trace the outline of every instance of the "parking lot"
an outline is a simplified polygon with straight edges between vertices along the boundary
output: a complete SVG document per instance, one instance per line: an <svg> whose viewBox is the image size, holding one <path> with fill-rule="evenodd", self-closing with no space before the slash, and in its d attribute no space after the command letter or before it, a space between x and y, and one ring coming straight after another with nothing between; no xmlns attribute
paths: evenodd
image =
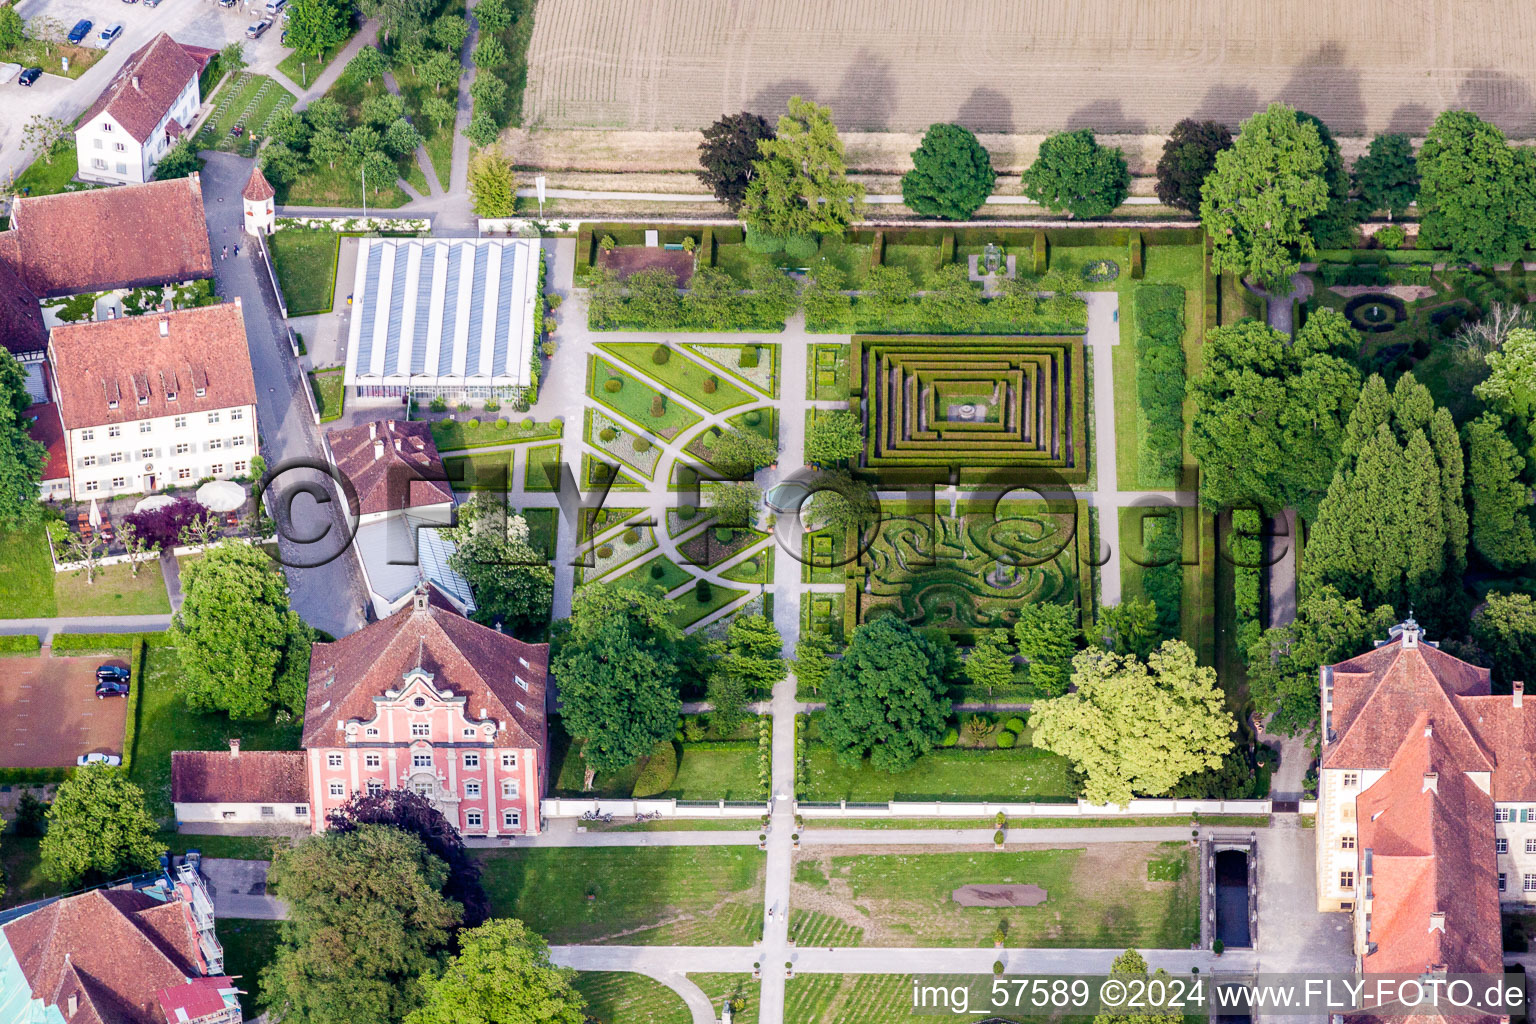
<svg viewBox="0 0 1536 1024"><path fill-rule="evenodd" d="M72 766L80 754L94 752L122 755L127 703L124 698L97 699L94 695L96 667L113 659L99 657L9 657L0 662L0 767Z"/></svg>

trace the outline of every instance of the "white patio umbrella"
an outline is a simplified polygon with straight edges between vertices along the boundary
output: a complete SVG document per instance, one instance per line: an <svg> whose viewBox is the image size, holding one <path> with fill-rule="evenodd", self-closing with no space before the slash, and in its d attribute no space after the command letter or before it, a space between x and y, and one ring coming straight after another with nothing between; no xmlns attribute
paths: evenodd
<svg viewBox="0 0 1536 1024"><path fill-rule="evenodd" d="M134 507L134 513L150 511L173 504L175 500L172 496L162 494L147 497L137 502Z"/></svg>
<svg viewBox="0 0 1536 1024"><path fill-rule="evenodd" d="M93 529L100 527L102 520L97 498L93 497L91 502L88 520Z"/></svg>
<svg viewBox="0 0 1536 1024"><path fill-rule="evenodd" d="M210 510L218 512L232 511L242 507L246 499L246 492L241 485L232 481L211 481L200 486L196 492L196 500Z"/></svg>

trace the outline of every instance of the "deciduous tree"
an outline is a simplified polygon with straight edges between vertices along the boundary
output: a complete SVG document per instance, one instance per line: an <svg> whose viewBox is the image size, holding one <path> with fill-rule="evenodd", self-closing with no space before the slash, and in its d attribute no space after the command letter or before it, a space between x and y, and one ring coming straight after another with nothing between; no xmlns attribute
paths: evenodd
<svg viewBox="0 0 1536 1024"><path fill-rule="evenodd" d="M1346 597L1358 597L1368 606L1383 604L1416 609L1436 628L1450 625L1459 611L1469 522L1463 505L1464 469L1461 443L1449 411L1436 407L1427 389L1405 373L1390 393L1379 375L1368 379L1347 424L1339 463L1312 529L1300 575L1302 594L1319 585L1332 584Z"/></svg>
<svg viewBox="0 0 1536 1024"><path fill-rule="evenodd" d="M406 1016L405 1024L585 1024L585 999L574 987L575 970L553 966L546 941L517 919L498 919L458 934L459 953L448 960L440 974L425 975L423 1005Z"/></svg>
<svg viewBox="0 0 1536 1024"><path fill-rule="evenodd" d="M28 434L31 418L24 413L32 401L25 388L25 371L8 351L0 350L0 530L9 530L38 521L41 515L38 499L41 480L47 458L46 449Z"/></svg>
<svg viewBox="0 0 1536 1024"><path fill-rule="evenodd" d="M723 116L703 131L703 140L699 146L701 170L698 174L700 180L712 190L715 196L733 211L740 209L757 162L762 156L759 150L759 141L774 138L773 128L766 119L756 114L742 112Z"/></svg>
<svg viewBox="0 0 1536 1024"><path fill-rule="evenodd" d="M1449 248L1454 258L1485 265L1518 259L1536 232L1536 160L1527 148L1510 148L1501 129L1467 111L1451 110L1438 115L1419 153L1418 166L1421 179L1418 201L1422 219L1419 240L1421 247Z"/></svg>
<svg viewBox="0 0 1536 1024"><path fill-rule="evenodd" d="M41 156L45 164L51 164L57 146L65 139L72 135L72 128L67 121L41 114L35 114L25 124L22 134L23 147Z"/></svg>
<svg viewBox="0 0 1536 1024"><path fill-rule="evenodd" d="M812 482L812 492L800 510L802 520L809 529L840 531L855 530L861 533L875 522L879 512L878 501L869 485L841 471L820 473Z"/></svg>
<svg viewBox="0 0 1536 1024"><path fill-rule="evenodd" d="M378 49L370 45L362 47L346 66L345 73L366 83L371 82L374 78L381 77L387 69L387 63Z"/></svg>
<svg viewBox="0 0 1536 1024"><path fill-rule="evenodd" d="M1360 192L1365 208L1369 211L1385 210L1390 220L1405 215L1416 198L1419 190L1419 176L1417 164L1410 139L1404 134L1380 134L1373 139L1366 154L1358 158L1353 169L1354 186Z"/></svg>
<svg viewBox="0 0 1536 1024"><path fill-rule="evenodd" d="M1472 545L1485 560L1499 570L1516 570L1536 559L1536 537L1532 530L1530 488L1520 478L1526 462L1508 438L1502 418L1487 412L1481 417L1465 424L1462 431L1467 450L1467 469L1471 507L1470 518Z"/></svg>
<svg viewBox="0 0 1536 1024"><path fill-rule="evenodd" d="M680 707L678 687L681 672L683 633L671 618L671 606L663 599L635 590L591 583L577 591L571 616L556 635L558 650L550 665L560 688L566 726L571 735L585 740L581 755L588 769L603 772L624 769L652 750L657 742L672 735Z"/></svg>
<svg viewBox="0 0 1536 1024"><path fill-rule="evenodd" d="M1013 680L1013 646L1008 631L1003 629L985 630L978 636L963 664L963 673L970 683L985 690L990 696L995 689L1011 684Z"/></svg>
<svg viewBox="0 0 1536 1024"><path fill-rule="evenodd" d="M1076 217L1102 217L1110 213L1124 201L1129 192L1130 177L1123 153L1117 148L1099 146L1091 128L1049 135L1041 144L1037 158L1023 174L1024 194L1051 211L1067 213Z"/></svg>
<svg viewBox="0 0 1536 1024"><path fill-rule="evenodd" d="M1232 134L1226 125L1216 121L1198 121L1186 118L1175 125L1166 141L1156 169L1157 184L1156 189L1159 200L1166 205L1196 213L1201 203L1201 189L1206 178L1214 168L1216 154L1232 146Z"/></svg>
<svg viewBox="0 0 1536 1024"><path fill-rule="evenodd" d="M1300 259L1315 256L1315 245L1306 223L1329 205L1329 187L1325 175L1329 153L1314 123L1283 104L1274 104L1244 122L1232 147L1217 153L1215 167L1202 186L1201 218L1213 244L1212 266L1215 271L1251 276L1273 291L1289 292L1289 276L1299 268Z"/></svg>
<svg viewBox="0 0 1536 1024"><path fill-rule="evenodd" d="M1296 735L1316 728L1319 714L1319 669L1370 650L1375 640L1385 640L1390 627L1397 621L1391 605L1380 605L1367 612L1360 600L1346 597L1325 584L1306 596L1299 604L1294 621L1268 629L1244 653L1247 662L1250 694L1258 714L1272 716L1266 728L1273 733Z"/></svg>
<svg viewBox="0 0 1536 1024"><path fill-rule="evenodd" d="M1471 631L1472 639L1487 658L1494 681L1506 687L1516 681L1525 681L1531 678L1532 666L1536 664L1536 601L1528 594L1490 592L1484 605L1472 620Z"/></svg>
<svg viewBox="0 0 1536 1024"><path fill-rule="evenodd" d="M1233 748L1233 722L1212 668L1198 666L1194 651L1180 641L1168 641L1143 660L1091 647L1073 659L1075 692L1033 705L1031 716L1034 746L1068 757L1085 777L1085 797L1090 803L1124 805L1137 795L1165 793L1188 774L1219 766L1224 755Z"/></svg>
<svg viewBox="0 0 1536 1024"><path fill-rule="evenodd" d="M19 45L25 37L25 24L13 5L0 6L0 49L10 49Z"/></svg>
<svg viewBox="0 0 1536 1024"><path fill-rule="evenodd" d="M1118 605L1101 607L1089 639L1090 643L1099 644L1104 650L1146 658L1153 650L1159 641L1157 625L1157 608L1152 601L1134 596L1125 599Z"/></svg>
<svg viewBox="0 0 1536 1024"><path fill-rule="evenodd" d="M833 664L825 684L827 707L821 722L822 735L843 764L857 764L867 755L875 770L901 772L934 747L943 734L950 707L940 675L939 657L930 642L892 615L861 624L854 631L842 658Z"/></svg>
<svg viewBox="0 0 1536 1024"><path fill-rule="evenodd" d="M1176 1010L1165 1010L1161 1012L1150 1008L1158 1006L1158 997L1151 995L1145 1007L1129 1013L1108 1012L1096 1015L1092 1024L1182 1024L1184 1015ZM1143 957L1135 949L1128 949L1113 960L1110 972L1115 978L1138 979L1147 982L1150 969ZM1150 982L1146 990L1150 993L1165 992L1170 1000L1174 991L1169 973L1160 967L1156 972L1151 973Z"/></svg>
<svg viewBox="0 0 1536 1024"><path fill-rule="evenodd" d="M746 190L742 207L743 219L755 230L774 235L840 234L862 214L864 187L847 179L843 146L828 108L797 96L790 98L787 113L779 118L774 138L757 141L761 156L755 166L755 173Z"/></svg>
<svg viewBox="0 0 1536 1024"><path fill-rule="evenodd" d="M493 68L506 62L508 58L506 47L493 35L481 36L472 53L472 61L478 69L483 69Z"/></svg>
<svg viewBox="0 0 1536 1024"><path fill-rule="evenodd" d="M222 710L236 719L262 719L276 706L301 714L305 701L311 631L289 607L286 580L265 553L251 545L231 542L214 546L186 567L183 574L184 603L172 622L170 637L179 654L182 672L178 681L182 696L193 711Z"/></svg>
<svg viewBox="0 0 1536 1024"><path fill-rule="evenodd" d="M514 18L514 12L508 0L481 0L475 7L474 14L483 32L498 33L510 26Z"/></svg>
<svg viewBox="0 0 1536 1024"><path fill-rule="evenodd" d="M78 768L73 776L61 783L47 812L48 828L40 844L41 869L46 877L71 889L83 881L102 881L155 866L161 848L157 835L158 825L146 808L143 791L129 780L124 769L98 764Z"/></svg>
<svg viewBox="0 0 1536 1024"><path fill-rule="evenodd" d="M1491 371L1488 377L1475 386L1474 395L1505 416L1515 420L1526 437L1532 434L1531 424L1536 420L1536 329L1519 327L1508 330L1502 347L1488 353L1486 359Z"/></svg>
<svg viewBox="0 0 1536 1024"><path fill-rule="evenodd" d="M817 412L806 432L805 443L805 457L810 463L820 466L855 458L863 451L864 445L863 429L859 417L850 412L841 411Z"/></svg>
<svg viewBox="0 0 1536 1024"><path fill-rule="evenodd" d="M1188 445L1201 466L1201 501L1213 511L1255 505L1272 514L1292 506L1310 520L1330 482L1341 448L1345 424L1359 394L1360 376L1355 363L1361 338L1339 312L1320 307L1292 340L1259 321L1245 320L1207 332L1200 371L1189 387L1196 408Z"/></svg>
<svg viewBox="0 0 1536 1024"><path fill-rule="evenodd" d="M462 74L462 65L455 54L440 50L433 50L422 63L418 76L424 84L431 86L435 93L440 93L445 86L451 86L457 83Z"/></svg>
<svg viewBox="0 0 1536 1024"><path fill-rule="evenodd" d="M479 218L504 218L512 216L515 210L517 184L511 162L496 147L488 147L479 151L471 160L468 170L468 185L472 208Z"/></svg>
<svg viewBox="0 0 1536 1024"><path fill-rule="evenodd" d="M279 942L261 976L262 1001L275 1018L297 1024L351 1024L357 1020L398 1021L424 1002L423 981L434 974L461 914L461 908L442 894L449 870L415 835L384 825L369 824L349 831L319 833L274 856L267 883L288 904L288 918L280 925Z"/></svg>
<svg viewBox="0 0 1536 1024"><path fill-rule="evenodd" d="M711 460L722 472L734 477L742 477L775 462L778 457L778 446L775 441L751 430L729 427L715 438L710 448Z"/></svg>
<svg viewBox="0 0 1536 1024"><path fill-rule="evenodd" d="M1328 193L1327 203L1321 211L1307 220L1306 229L1319 249L1343 248L1351 244L1355 225L1359 222L1358 205L1350 198L1350 179L1338 145L1326 124L1320 119L1308 113L1298 111L1298 120L1314 124L1323 147L1324 159L1322 174Z"/></svg>
<svg viewBox="0 0 1536 1024"><path fill-rule="evenodd" d="M769 619L761 615L742 615L731 619L725 640L712 646L716 659L709 668L708 698L713 708L712 717L720 732L729 733L741 723L746 703L754 693L768 691L786 676L788 668L782 657L782 637Z"/></svg>
<svg viewBox="0 0 1536 1024"><path fill-rule="evenodd" d="M953 220L967 220L981 207L992 192L996 177L989 154L969 129L957 124L939 123L930 126L917 149L912 153L913 167L902 179L903 203L919 214Z"/></svg>
<svg viewBox="0 0 1536 1024"><path fill-rule="evenodd" d="M796 645L794 670L798 684L802 684L814 695L819 695L833 663L831 656L837 649L837 644L828 634L815 629L802 631Z"/></svg>
<svg viewBox="0 0 1536 1024"><path fill-rule="evenodd" d="M1044 696L1057 696L1067 691L1072 661L1079 648L1080 629L1077 609L1069 605L1032 601L1022 606L1014 625L1014 637L1018 652L1026 661L1027 681Z"/></svg>
<svg viewBox="0 0 1536 1024"><path fill-rule="evenodd" d="M448 565L469 583L474 592L477 606L473 618L485 624L504 623L509 630L520 635L542 635L548 624L555 580L546 558L534 551L529 543L529 529L523 516L507 516L505 503L489 492L480 492L459 508L459 524L449 533L457 546Z"/></svg>
<svg viewBox="0 0 1536 1024"><path fill-rule="evenodd" d="M344 0L292 0L288 8L287 43L300 53L310 57L318 57L343 43L352 31L353 6Z"/></svg>
<svg viewBox="0 0 1536 1024"><path fill-rule="evenodd" d="M460 51L469 33L469 27L465 18L454 14L443 14L436 18L430 26L430 34L433 42L455 55ZM477 20L484 20L483 5L477 5L476 10Z"/></svg>
<svg viewBox="0 0 1536 1024"><path fill-rule="evenodd" d="M762 490L753 483L743 480L742 482L710 482L705 484L704 491L710 509L721 525L735 527L755 527L762 502Z"/></svg>

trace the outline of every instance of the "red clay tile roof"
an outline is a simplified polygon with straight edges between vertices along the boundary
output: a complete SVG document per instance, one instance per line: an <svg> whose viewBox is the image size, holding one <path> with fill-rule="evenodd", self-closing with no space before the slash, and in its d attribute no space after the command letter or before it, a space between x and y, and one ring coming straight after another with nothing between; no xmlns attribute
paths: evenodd
<svg viewBox="0 0 1536 1024"><path fill-rule="evenodd" d="M432 675L434 687L467 697L465 714L475 721L484 716L503 724L496 744L541 750L546 744L545 691L549 651L547 644L528 644L465 618L452 609L436 590L429 587L433 601L419 612L413 602L392 615L332 643L313 644L302 745L307 748L334 746L340 738L337 726L351 720L370 721L376 716L374 698L400 687L405 674L419 667ZM519 677L528 684L526 690L516 682Z"/></svg>
<svg viewBox="0 0 1536 1024"><path fill-rule="evenodd" d="M193 1020L221 1012L226 1006L222 993L238 991L234 979L223 976L197 977L182 985L166 988L157 992L156 996L163 1010L171 1021Z"/></svg>
<svg viewBox="0 0 1536 1024"><path fill-rule="evenodd" d="M357 500L354 514L367 514L451 502L454 498L427 422L381 420L348 428L328 430L326 437L339 472L351 481Z"/></svg>
<svg viewBox="0 0 1536 1024"><path fill-rule="evenodd" d="M235 757L227 750L215 751L173 751L172 756L172 801L178 803L284 803L307 804L309 800L305 753L301 751L242 751Z"/></svg>
<svg viewBox="0 0 1536 1024"><path fill-rule="evenodd" d="M1407 648L1401 635L1369 652L1333 666L1332 741L1326 737L1321 761L1324 768L1385 769L1417 713L1428 712L1437 721L1443 741L1460 771L1489 771L1494 761L1463 718L1454 696L1489 693L1489 671L1462 661L1421 641Z"/></svg>
<svg viewBox="0 0 1536 1024"><path fill-rule="evenodd" d="M242 193L243 198L254 202L275 198L275 191L264 176L259 165L253 166L251 175Z"/></svg>
<svg viewBox="0 0 1536 1024"><path fill-rule="evenodd" d="M132 54L79 122L86 123L105 113L140 143L145 142L191 80L201 72L207 61L162 32Z"/></svg>
<svg viewBox="0 0 1536 1024"><path fill-rule="evenodd" d="M1369 940L1377 947L1363 958L1366 973L1419 974L1439 967L1453 973L1501 973L1502 955L1493 802L1460 768L1457 757L1442 740L1442 722L1423 710L1412 721L1387 772L1356 799L1361 881L1370 873L1372 895ZM1461 728L1459 720L1449 723L1453 733Z"/></svg>
<svg viewBox="0 0 1536 1024"><path fill-rule="evenodd" d="M29 436L46 447L47 455L41 480L69 479L69 470L64 441L64 435L57 406L53 403L38 403L28 408L24 415L35 418L28 429Z"/></svg>
<svg viewBox="0 0 1536 1024"><path fill-rule="evenodd" d="M6 251L14 247L14 232L0 232L0 276L0 342L5 349L18 356L41 352L46 348L47 332L37 296L30 290L5 255Z"/></svg>
<svg viewBox="0 0 1536 1024"><path fill-rule="evenodd" d="M55 327L48 349L58 391L56 397L64 427L70 429L255 404L256 392L239 298L233 302L172 312ZM207 379L203 396L197 396L197 384ZM162 323L169 333L161 336Z"/></svg>
<svg viewBox="0 0 1536 1024"><path fill-rule="evenodd" d="M165 1024L166 1017L155 994L160 989L180 985L198 973L194 944L178 902L164 903L138 891L119 889L93 891L47 905L0 928L33 994L46 1005L65 1007L71 994L79 998L79 1008L68 1024Z"/></svg>
<svg viewBox="0 0 1536 1024"><path fill-rule="evenodd" d="M1536 702L1536 695L1526 695L1518 708L1510 695L1459 697L1457 702L1474 730L1493 755L1495 766L1491 781L1492 798L1497 802L1536 801Z"/></svg>
<svg viewBox="0 0 1536 1024"><path fill-rule="evenodd" d="M0 260L6 260L39 299L110 289L161 285L214 276L214 270L198 174L186 178L38 197L18 197L13 204L10 231L0 234Z"/></svg>

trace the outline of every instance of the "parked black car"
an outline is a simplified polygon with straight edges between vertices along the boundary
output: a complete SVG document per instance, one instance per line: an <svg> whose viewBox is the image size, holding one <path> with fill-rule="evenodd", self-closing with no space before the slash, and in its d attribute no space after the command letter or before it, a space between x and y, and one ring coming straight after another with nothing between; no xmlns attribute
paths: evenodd
<svg viewBox="0 0 1536 1024"><path fill-rule="evenodd" d="M116 682L127 683L130 679L130 670L125 666L110 664L102 664L96 671L97 682Z"/></svg>
<svg viewBox="0 0 1536 1024"><path fill-rule="evenodd" d="M128 696L130 685L127 681L104 681L97 684L95 688L95 695L100 699L119 696L124 697Z"/></svg>
<svg viewBox="0 0 1536 1024"><path fill-rule="evenodd" d="M23 70L18 77L19 84L23 86L30 86L42 75L42 69L39 67L30 67Z"/></svg>
<svg viewBox="0 0 1536 1024"><path fill-rule="evenodd" d="M83 40L90 31L92 27L92 22L88 19L82 19L73 26L67 37L69 42L78 44Z"/></svg>

